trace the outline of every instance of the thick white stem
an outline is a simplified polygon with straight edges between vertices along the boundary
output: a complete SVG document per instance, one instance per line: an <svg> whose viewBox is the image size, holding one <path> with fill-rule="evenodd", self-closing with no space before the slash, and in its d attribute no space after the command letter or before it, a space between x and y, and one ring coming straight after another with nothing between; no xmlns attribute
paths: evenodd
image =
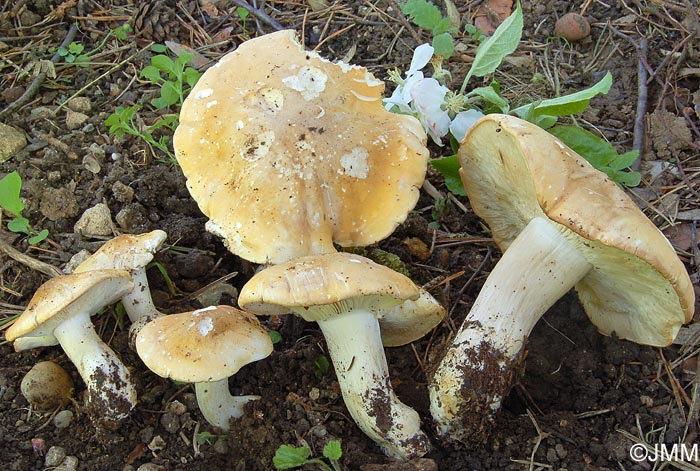
<svg viewBox="0 0 700 471"><path fill-rule="evenodd" d="M591 265L572 242L565 237L560 226L543 218L534 218L517 237L503 255L487 279L474 304L437 369L430 384L431 412L441 435L448 441L478 441L500 406L503 398L508 392L525 342L535 324L548 309L590 271Z"/></svg>
<svg viewBox="0 0 700 471"><path fill-rule="evenodd" d="M131 322L134 323L144 317L152 320L162 315L156 308L153 302L150 291L145 268L132 273L134 285L134 289L128 294L121 299L123 305Z"/></svg>
<svg viewBox="0 0 700 471"><path fill-rule="evenodd" d="M416 411L400 402L393 391L381 339L378 321L373 313L363 309L354 309L326 320L317 321L324 335L346 406L352 417L365 434L380 445L389 456L400 459L406 459L421 456L430 451L430 444L426 435L420 430L420 419Z"/></svg>
<svg viewBox="0 0 700 471"><path fill-rule="evenodd" d="M228 386L228 378L217 381L195 384L196 396L200 410L207 421L211 424L224 430L230 430L230 420L242 417L244 413L244 407L249 401L260 399L260 396L232 396L229 391Z"/></svg>
<svg viewBox="0 0 700 471"><path fill-rule="evenodd" d="M131 411L136 404L136 391L127 368L110 348L102 340L97 334L91 321L89 313L85 312L73 316L62 323L54 330L54 334L67 355L76 367L87 387L88 399L88 406L91 416L96 418L104 426L111 428L117 427L122 420L128 417Z"/></svg>

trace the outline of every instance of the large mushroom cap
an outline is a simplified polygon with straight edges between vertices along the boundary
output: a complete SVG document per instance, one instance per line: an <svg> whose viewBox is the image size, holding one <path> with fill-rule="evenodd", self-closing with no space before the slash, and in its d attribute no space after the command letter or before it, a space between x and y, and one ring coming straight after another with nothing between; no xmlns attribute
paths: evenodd
<svg viewBox="0 0 700 471"><path fill-rule="evenodd" d="M222 305L203 308L195 311L164 316L154 320L145 325L138 334L136 342L137 352L148 368L160 376L178 381L194 383L218 381L233 375L242 367L249 363L265 358L272 352L273 347L269 335L260 324L255 316L232 307Z"/></svg>
<svg viewBox="0 0 700 471"><path fill-rule="evenodd" d="M382 106L383 84L364 68L325 60L315 53L303 49L292 31L281 31L247 41L205 72L184 103L174 141L177 158L186 177L189 190L205 215L210 218L206 229L224 238L230 252L257 263L279 263L299 256L334 252L334 242L342 246L363 246L383 239L401 223L417 201L427 166L426 136L418 120L410 116L390 113Z"/></svg>
<svg viewBox="0 0 700 471"><path fill-rule="evenodd" d="M168 235L162 230L155 230L150 232L136 235L124 234L109 240L98 250L79 265L73 272L77 273L92 270L112 268L133 271L143 268L152 260L155 252L159 249Z"/></svg>
<svg viewBox="0 0 700 471"><path fill-rule="evenodd" d="M407 277L383 265L378 264L364 257L350 253L340 252L329 254L303 257L266 268L254 275L242 289L238 299L239 305L248 311L263 315L270 314L278 314L286 309L291 309L309 321L331 317L334 313L344 311L333 305L341 304L345 307L351 307L354 302L366 309L374 311L382 311L398 305L407 300L417 300L420 294L419 288ZM319 309L326 305L329 309Z"/></svg>
<svg viewBox="0 0 700 471"><path fill-rule="evenodd" d="M133 283L131 277L126 270L99 270L56 277L49 280L41 286L37 290L24 311L11 327L5 332L6 339L11 342L23 336L39 338L43 337L49 341L46 345L54 345L58 343L53 337L52 333L55 327L66 319L76 313L85 312L95 313L102 307L115 302L133 289Z"/></svg>
<svg viewBox="0 0 700 471"><path fill-rule="evenodd" d="M462 179L474 212L487 222L498 245L505 251L530 220L536 217L547 217L560 225L567 238L575 243L594 268L575 286L589 318L603 334L611 334L643 344L662 346L670 344L683 323L689 321L693 314L694 294L688 274L669 242L658 229L617 185L549 133L523 120L510 116L491 114L481 119L469 132L463 141L459 152Z"/></svg>

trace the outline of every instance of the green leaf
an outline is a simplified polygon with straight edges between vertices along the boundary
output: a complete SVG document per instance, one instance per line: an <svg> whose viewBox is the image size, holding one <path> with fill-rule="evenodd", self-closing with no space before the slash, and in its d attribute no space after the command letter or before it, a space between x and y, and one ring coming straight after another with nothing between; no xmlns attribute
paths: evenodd
<svg viewBox="0 0 700 471"><path fill-rule="evenodd" d="M452 155L446 157L431 159L430 163L445 179L445 184L450 192L456 195L466 196L466 193L459 175L459 170L461 166L456 155Z"/></svg>
<svg viewBox="0 0 700 471"><path fill-rule="evenodd" d="M9 221L7 226L9 230L13 232L20 233L29 234L31 230L28 220L22 216L16 216L15 218Z"/></svg>
<svg viewBox="0 0 700 471"><path fill-rule="evenodd" d="M237 14L241 20L245 21L249 15L250 14L249 10L243 7L240 6L236 8L236 10Z"/></svg>
<svg viewBox="0 0 700 471"><path fill-rule="evenodd" d="M621 171L627 168L637 159L638 151L632 151L619 155L613 146L605 140L580 127L565 125L559 125L549 129L550 133L558 138L574 151L586 159L595 168L607 174L609 178L617 183L629 186L637 186L641 180L641 175L637 172Z"/></svg>
<svg viewBox="0 0 700 471"><path fill-rule="evenodd" d="M509 113L509 104L507 100L503 98L496 88L496 85L493 81L492 84L486 87L481 87L474 89L467 94L466 97L479 96L488 106L484 106L486 114L493 112L497 112L505 114ZM491 109L495 108L495 110Z"/></svg>
<svg viewBox="0 0 700 471"><path fill-rule="evenodd" d="M282 341L282 337L280 333L278 331L274 330L269 330L271 331L268 331L269 336L273 345L278 343Z"/></svg>
<svg viewBox="0 0 700 471"><path fill-rule="evenodd" d="M20 198L20 193L22 184L22 180L19 174L15 170L1 179L0 180L0 206L16 217L20 216L25 207Z"/></svg>
<svg viewBox="0 0 700 471"><path fill-rule="evenodd" d="M189 67L184 70L183 77L184 82L191 87L194 87L200 78L202 74L197 70L191 67Z"/></svg>
<svg viewBox="0 0 700 471"><path fill-rule="evenodd" d="M341 440L331 440L324 446L323 451L323 456L329 459L329 460L336 461L340 460L342 453Z"/></svg>
<svg viewBox="0 0 700 471"><path fill-rule="evenodd" d="M432 44L434 50L434 54L441 56L445 59L449 59L454 52L454 45L452 37L449 33L445 32L433 37Z"/></svg>
<svg viewBox="0 0 700 471"><path fill-rule="evenodd" d="M443 18L439 9L433 4L425 0L409 0L403 4L399 4L400 9L405 15L409 16L412 22L421 28L431 31L435 29Z"/></svg>
<svg viewBox="0 0 700 471"><path fill-rule="evenodd" d="M522 106L513 110L513 114L532 122L531 117L535 117L544 115L559 116L565 116L581 112L587 108L592 98L599 94L606 94L609 90L612 84L612 76L609 71L601 80L594 85L586 89L567 95Z"/></svg>
<svg viewBox="0 0 700 471"><path fill-rule="evenodd" d="M168 49L167 48L165 45L161 44L154 44L150 47L152 51L157 53L160 54L166 53Z"/></svg>
<svg viewBox="0 0 700 471"><path fill-rule="evenodd" d="M330 363L328 359L325 355L319 355L314 362L314 372L317 379L322 380L325 375L330 371Z"/></svg>
<svg viewBox="0 0 700 471"><path fill-rule="evenodd" d="M47 238L50 232L46 229L44 229L37 234L33 236L28 239L29 244L34 245L38 244L39 243Z"/></svg>
<svg viewBox="0 0 700 471"><path fill-rule="evenodd" d="M279 470L296 468L302 466L307 462L311 452L309 448L305 447L295 447L287 445L281 445L276 451L273 461L275 468Z"/></svg>
<svg viewBox="0 0 700 471"><path fill-rule="evenodd" d="M483 41L478 47L472 65L465 78L459 93L464 93L467 83L472 76L481 77L494 72L504 58L516 50L519 44L523 28L523 13L519 2L516 8L510 16L500 24L492 36Z"/></svg>
<svg viewBox="0 0 700 471"><path fill-rule="evenodd" d="M153 83L158 83L163 80L160 73L159 69L152 65L144 67L140 74L143 77L149 80Z"/></svg>
<svg viewBox="0 0 700 471"><path fill-rule="evenodd" d="M152 57L151 64L161 71L168 73L172 73L174 70L175 64L173 60L169 57L161 54L162 55L157 55Z"/></svg>

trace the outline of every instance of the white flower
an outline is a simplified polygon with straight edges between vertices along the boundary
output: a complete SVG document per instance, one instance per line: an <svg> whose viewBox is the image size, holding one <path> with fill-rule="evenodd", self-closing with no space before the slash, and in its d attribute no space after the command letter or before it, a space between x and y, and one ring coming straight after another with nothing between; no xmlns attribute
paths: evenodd
<svg viewBox="0 0 700 471"><path fill-rule="evenodd" d="M390 97L384 100L386 110L409 114L415 114L415 110L411 106L411 89L424 78L424 73L419 70L426 66L432 57L435 49L430 45L426 43L419 46L415 49L409 69L406 73L406 78L402 79L398 73L390 74L393 81L397 82L397 86Z"/></svg>
<svg viewBox="0 0 700 471"><path fill-rule="evenodd" d="M474 109L469 110L463 111L457 114L449 126L449 131L456 140L461 143L467 132L478 120L485 115L479 111Z"/></svg>
<svg viewBox="0 0 700 471"><path fill-rule="evenodd" d="M447 111L443 109L446 94L449 90L435 79L431 78L419 80L410 90L410 93L417 116L430 136L436 144L442 145L442 138L448 133L451 120Z"/></svg>

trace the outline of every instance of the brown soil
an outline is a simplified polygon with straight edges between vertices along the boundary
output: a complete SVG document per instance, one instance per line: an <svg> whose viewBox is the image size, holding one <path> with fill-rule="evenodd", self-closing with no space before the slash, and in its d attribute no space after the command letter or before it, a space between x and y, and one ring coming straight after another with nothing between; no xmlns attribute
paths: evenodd
<svg viewBox="0 0 700 471"><path fill-rule="evenodd" d="M394 467L348 417L334 375L315 366L327 350L318 327L291 317L262 320L283 336L270 357L245 367L229 382L233 394L259 394L261 398L227 435L210 427L198 412L192 386L167 381L148 371L129 348L124 318L112 309L95 318L99 331L132 370L141 400L128 422L114 432L95 427L81 405L85 387L73 367L58 346L16 354L9 343L0 344L0 469L27 471L50 467L37 443L77 458L80 470L272 470L272 457L280 444L308 445L317 457L328 440L342 439L344 469L522 470L527 469L604 470L650 470L653 463L635 463L629 456L630 446L643 437L649 443L696 443L698 431L695 341L658 350L600 335L590 323L572 293L557 303L536 327L529 340L521 375L483 444L461 449L440 445L429 422L426 375L466 314L499 252L480 223L461 196L437 212L433 198L424 194L409 219L378 247L401 258L416 283L436 286L431 292L449 308L449 318L426 337L406 347L386 349L393 383L400 398L419 412L436 448L423 460ZM23 178L24 214L35 228L49 229L50 239L33 248L23 237L0 228L0 239L35 259L61 268L80 250L94 251L106 237L85 237L73 229L80 215L99 202L110 208L116 233L164 229L172 246L155 257L175 285L173 289L155 266L148 273L156 305L168 314L201 307L191 294L236 271L228 282L240 289L257 267L228 253L218 239L204 230L206 220L189 194L178 166L137 139L110 135L104 121L116 106L144 103L139 119L151 124L160 113L147 105L158 89L137 75L149 61L148 43L170 41L196 49L212 62L247 38L275 30L267 22L249 16L245 31L234 7L225 2L204 8L197 2L64 2L21 0L3 3L0 13L0 109L19 98L76 21L80 28L74 40L90 50L98 46L109 29L131 20L135 31L123 42L110 37L86 68L57 61L32 99L0 120L26 134L30 145L0 166L0 177L16 169ZM646 62L651 69L647 105L651 124L643 154L646 164L667 169L659 175L648 174L634 195L647 214L671 237L696 284L698 280L697 212L699 207L698 85L700 14L696 2L684 0L591 2L584 14L592 26L591 37L569 45L552 37L555 20L575 6L569 1L524 2L525 32L521 46L495 74L510 101L550 97L588 87L610 69L615 81L609 95L596 98L577 122L604 135L621 151L631 150L636 113L638 56L634 44L645 34L649 42ZM382 79L391 67L407 68L419 31L405 28L391 1L329 2L331 6L314 11L304 2L268 0L263 10L284 27L301 31L307 45L326 57L365 66ZM18 389L21 379L34 363L51 358L67 368L76 385L76 401L67 408L75 414L67 429L56 428L52 414L32 411ZM19 313L48 276L3 254L0 265L0 320ZM455 84L460 84L475 47L464 37L455 59L448 64ZM465 23L481 2L456 3ZM74 94L85 100L75 111L61 105ZM428 178L440 191L446 191L441 177L432 171ZM434 158L448 151L433 147ZM69 458L57 469L71 469ZM226 293L220 302L235 303ZM437 232L427 225L437 221Z"/></svg>

